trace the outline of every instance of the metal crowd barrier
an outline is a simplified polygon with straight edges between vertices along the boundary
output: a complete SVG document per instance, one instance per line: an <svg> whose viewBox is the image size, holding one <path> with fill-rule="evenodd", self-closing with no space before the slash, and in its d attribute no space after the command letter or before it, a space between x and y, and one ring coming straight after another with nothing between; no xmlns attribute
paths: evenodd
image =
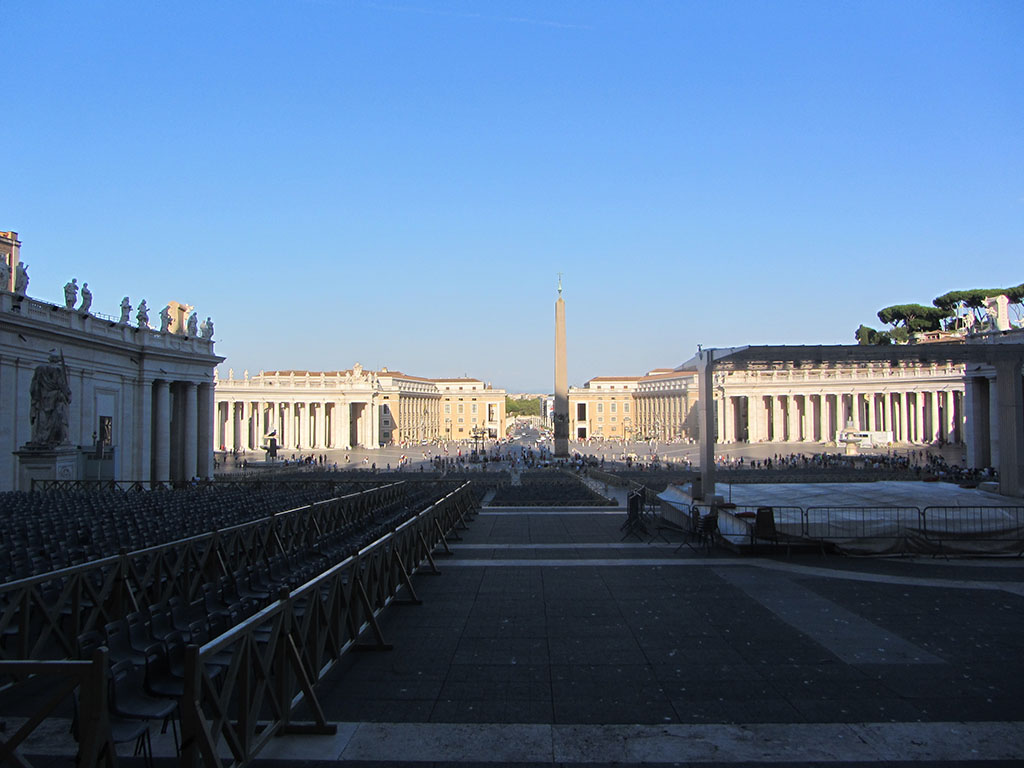
<svg viewBox="0 0 1024 768"><path fill-rule="evenodd" d="M436 547L448 548L447 535L464 524L474 507L468 482L378 540L297 589L281 595L281 599L202 647L189 646L185 666L185 693L182 700L182 766L242 766L251 762L270 739L282 732L333 733L335 726L328 724L316 696L315 685L358 640L364 630L371 629L373 649L389 649L376 617L404 591L409 601L419 602L409 576L425 563L436 570L432 553ZM305 703L314 720L310 723L295 723L292 715L299 704Z"/></svg>
<svg viewBox="0 0 1024 768"><path fill-rule="evenodd" d="M399 500L405 492L404 484L398 483L319 502L213 532L38 575L0 585L0 659L68 658L78 656L77 638L82 633L101 628L144 606L161 604L175 595L190 603L199 597L204 584L249 566L261 564L278 553L290 558L315 546L323 536L360 520L381 505Z"/></svg>
<svg viewBox="0 0 1024 768"><path fill-rule="evenodd" d="M897 553L908 551L906 542L908 538L921 535L923 524L920 508L911 506L840 506L834 507L821 506L806 508L805 537L821 544L833 544L851 552L863 551Z"/></svg>
<svg viewBox="0 0 1024 768"><path fill-rule="evenodd" d="M961 553L994 553L994 550L1007 554L1016 553L1019 558L1024 552L1024 506L988 506L960 507L930 506L922 511L922 525L927 542L933 546L936 554Z"/></svg>

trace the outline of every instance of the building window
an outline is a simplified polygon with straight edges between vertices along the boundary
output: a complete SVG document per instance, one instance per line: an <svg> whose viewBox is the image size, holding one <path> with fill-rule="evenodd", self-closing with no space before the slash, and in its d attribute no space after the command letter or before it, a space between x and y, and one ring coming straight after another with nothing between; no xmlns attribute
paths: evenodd
<svg viewBox="0 0 1024 768"><path fill-rule="evenodd" d="M464 413L464 404L462 403L458 403L457 412L460 414Z"/></svg>
<svg viewBox="0 0 1024 768"><path fill-rule="evenodd" d="M613 423L617 422L617 418L616 416L612 416L610 420Z"/></svg>
<svg viewBox="0 0 1024 768"><path fill-rule="evenodd" d="M604 422L604 418L603 416L599 416L597 419L598 423L602 423Z"/></svg>
<svg viewBox="0 0 1024 768"><path fill-rule="evenodd" d="M475 415L478 411L478 406L476 402L473 402L471 406L471 412Z"/></svg>
<svg viewBox="0 0 1024 768"><path fill-rule="evenodd" d="M444 413L447 414L451 414L451 403L445 403L444 406Z"/></svg>
<svg viewBox="0 0 1024 768"><path fill-rule="evenodd" d="M630 409L629 403L624 401L623 406L623 413L629 413Z"/></svg>
<svg viewBox="0 0 1024 768"><path fill-rule="evenodd" d="M617 412L617 403L613 402L610 405L610 412L614 414L615 413Z"/></svg>
<svg viewBox="0 0 1024 768"><path fill-rule="evenodd" d="M604 405L602 401L597 402L597 413L603 413L603 405Z"/></svg>
<svg viewBox="0 0 1024 768"><path fill-rule="evenodd" d="M464 423L464 417L459 416L457 421L461 424L462 423ZM461 427L460 429L460 433L462 431Z"/></svg>

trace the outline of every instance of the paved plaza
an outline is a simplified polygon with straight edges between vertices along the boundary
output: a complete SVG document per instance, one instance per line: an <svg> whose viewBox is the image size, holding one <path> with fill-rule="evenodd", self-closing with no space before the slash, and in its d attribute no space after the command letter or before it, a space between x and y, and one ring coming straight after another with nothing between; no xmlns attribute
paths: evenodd
<svg viewBox="0 0 1024 768"><path fill-rule="evenodd" d="M421 572L413 581L423 605L393 605L382 614L382 629L392 651L349 653L317 688L328 720L338 724L334 736L289 735L273 740L256 762L264 768L307 766L485 766L690 764L830 766L856 764L1019 765L1024 751L1024 656L1024 561L1019 559L849 558L811 554L771 557L743 557L691 548L671 529L650 541L622 541L623 498L618 508L483 508L438 563L441 574ZM28 751L36 766L69 766L67 724L57 722ZM154 738L159 766L174 766L170 735Z"/></svg>
<svg viewBox="0 0 1024 768"><path fill-rule="evenodd" d="M271 744L260 763L445 764L763 763L814 764L925 762L955 764L1013 764L1024 751L1024 657L1024 565L1018 560L844 559L814 555L786 558L738 558L719 551L709 556L667 543L620 543L621 511L484 509L441 563L442 574L417 576L415 584L424 605L389 608L382 623L391 652L352 654L319 688L328 718L340 724L336 737L284 737Z"/></svg>

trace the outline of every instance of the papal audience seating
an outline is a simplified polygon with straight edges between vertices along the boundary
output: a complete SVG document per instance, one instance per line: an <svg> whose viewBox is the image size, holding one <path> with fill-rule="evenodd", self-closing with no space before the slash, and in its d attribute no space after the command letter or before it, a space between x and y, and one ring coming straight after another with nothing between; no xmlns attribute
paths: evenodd
<svg viewBox="0 0 1024 768"><path fill-rule="evenodd" d="M135 551L255 520L287 509L296 508L324 498L322 489L259 490L221 489L214 487L171 491L132 492L112 491L84 491L12 492L0 493L0 582L16 580L96 560L126 551ZM342 495L353 490L336 490L334 495Z"/></svg>
<svg viewBox="0 0 1024 768"><path fill-rule="evenodd" d="M197 598L187 602L185 595L173 595L159 604L139 606L101 627L77 635L77 658L90 659L99 647L106 647L109 666L108 714L114 742L135 742L135 753L153 765L149 723L173 727L175 748L179 747L180 700L184 692L185 658L188 644L203 644L224 633L279 598L285 590L301 585L377 540L455 488L453 482L407 483L393 500L380 503L297 551L266 553L256 563L205 582ZM0 494L0 575L8 582L129 551L172 542L264 518L320 500L324 489L282 490L215 489L137 493L99 492L71 493ZM58 604L63 577L56 572L52 581L41 582L41 597L50 607ZM216 677L231 665L230 655L208 660L206 674ZM77 693L72 730L79 739ZM93 577L98 591L105 575L98 566ZM4 595L0 593L0 616L5 609ZM0 643L6 643L12 635L6 632ZM334 488L332 496L344 495ZM0 680L0 688L10 681Z"/></svg>
<svg viewBox="0 0 1024 768"><path fill-rule="evenodd" d="M522 484L499 488L491 502L491 506L605 506L615 504L589 488L574 476L548 470L523 471L521 478Z"/></svg>

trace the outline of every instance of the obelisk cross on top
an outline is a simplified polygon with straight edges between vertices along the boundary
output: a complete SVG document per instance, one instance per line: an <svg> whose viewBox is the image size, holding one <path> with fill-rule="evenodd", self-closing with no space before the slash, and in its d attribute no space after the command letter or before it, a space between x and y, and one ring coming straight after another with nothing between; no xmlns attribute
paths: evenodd
<svg viewBox="0 0 1024 768"><path fill-rule="evenodd" d="M555 375L554 398L554 457L568 457L569 417L566 353L565 306L562 296L562 273L558 272L558 297L555 304Z"/></svg>

